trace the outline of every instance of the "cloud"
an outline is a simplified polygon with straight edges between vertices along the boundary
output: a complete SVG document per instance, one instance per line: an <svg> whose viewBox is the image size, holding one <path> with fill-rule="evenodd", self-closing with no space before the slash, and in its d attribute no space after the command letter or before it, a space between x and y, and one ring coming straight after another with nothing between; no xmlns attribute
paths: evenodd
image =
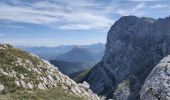
<svg viewBox="0 0 170 100"><path fill-rule="evenodd" d="M100 25L100 28L104 28L109 25L112 21L109 17L102 13L105 13L105 8L103 8L100 4L93 1L89 2L88 2L84 0L75 0L74 2L67 0L61 0L63 1L57 0L42 0L44 1L40 1L31 3L23 3L18 1L16 2L12 2L15 4L11 5L10 5L6 3L0 3L0 14L1 12L0 20L7 20L13 22L25 23L38 24L42 25L53 26L55 25L59 27L59 29L65 29L63 28L72 29L96 29L98 26L99 25L91 26L95 24L96 23L100 24L102 23L104 25ZM75 28L66 28L69 26L73 27ZM86 28L81 28L84 26Z"/></svg>
<svg viewBox="0 0 170 100"><path fill-rule="evenodd" d="M7 24L2 23L4 24L0 24L0 27L10 28L19 29L28 29L26 27L17 25L11 25L8 23L9 24L5 23Z"/></svg>
<svg viewBox="0 0 170 100"><path fill-rule="evenodd" d="M157 4L150 7L154 9L167 8L168 6L169 5L162 4Z"/></svg>
<svg viewBox="0 0 170 100"><path fill-rule="evenodd" d="M84 13L78 12L80 13L73 14L70 16L71 15L65 16L64 15L64 19L68 21L66 22L74 23L72 24L67 24L60 27L58 28L62 29L66 29L69 30L67 29L73 30L82 29L86 30L93 29L97 29L109 27L110 25L114 23L114 21L103 16L100 16L89 13ZM78 22L82 21L81 22L81 23Z"/></svg>
<svg viewBox="0 0 170 100"><path fill-rule="evenodd" d="M145 3L141 3L137 5L132 9L135 10L141 9L147 6L146 5Z"/></svg>
<svg viewBox="0 0 170 100"><path fill-rule="evenodd" d="M66 25L59 27L60 29L69 30L84 30L95 29L93 28L97 29L95 28L99 29L105 27L110 27L110 25L101 23L96 23L92 24L72 24Z"/></svg>
<svg viewBox="0 0 170 100"><path fill-rule="evenodd" d="M5 4L1 4L0 7L0 12L1 14L0 19L3 20L9 20L15 22L23 22L28 23L39 24L43 24L43 23L45 24L56 21L59 19L50 16L52 13L48 11L38 10L36 10L32 8L28 7L24 7L12 6ZM47 14L47 16L45 15L42 14Z"/></svg>
<svg viewBox="0 0 170 100"><path fill-rule="evenodd" d="M165 1L163 0L127 0L125 1L129 1L140 2L145 2L158 1Z"/></svg>
<svg viewBox="0 0 170 100"><path fill-rule="evenodd" d="M77 30L81 30L102 29L108 29L110 25L114 24L114 20L121 16L133 15L140 16L144 16L150 13L153 13L153 9L158 9L158 11L161 11L160 8L165 8L168 6L161 3L159 4L155 4L159 2L149 2L149 3L146 1L161 1L159 0L113 0L109 1L91 0L90 1L84 0L74 0L74 2L70 0L36 0L31 2L27 1L26 0L22 2L19 0L11 0L10 4L6 2L0 1L0 11L1 15L0 17L0 21L5 20L16 23L29 23L34 24L43 25L57 29ZM123 1L124 2L119 2L119 1Z"/></svg>
<svg viewBox="0 0 170 100"><path fill-rule="evenodd" d="M138 10L142 10L141 9L146 7L146 4L144 3L140 3L138 4L132 8L127 8L129 9L125 8L127 9L118 9L116 13L117 13L122 16L132 15L141 16L145 14L146 13Z"/></svg>

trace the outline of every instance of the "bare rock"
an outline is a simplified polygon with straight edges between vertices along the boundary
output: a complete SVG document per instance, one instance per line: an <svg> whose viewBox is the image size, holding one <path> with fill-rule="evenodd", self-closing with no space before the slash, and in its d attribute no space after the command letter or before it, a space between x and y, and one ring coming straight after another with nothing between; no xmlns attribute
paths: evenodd
<svg viewBox="0 0 170 100"><path fill-rule="evenodd" d="M0 84L0 92L1 92L5 89L4 85Z"/></svg>
<svg viewBox="0 0 170 100"><path fill-rule="evenodd" d="M141 100L170 100L170 76L169 72L170 68L170 56L168 56L166 57L158 63L159 64L155 67L154 68L147 78L140 92L140 96Z"/></svg>
<svg viewBox="0 0 170 100"><path fill-rule="evenodd" d="M139 99L139 92L146 78L154 67L161 59L169 54L170 54L170 17L168 18L164 18L156 20L149 18L141 18L134 16L123 16L117 21L115 23L110 29L108 33L105 53L103 58L99 63L94 66L88 74L82 81L86 81L90 84L90 88L93 92L101 95L105 95L107 98L115 98L111 96L116 90L121 82L127 79L131 80L130 81L130 94L127 99L130 100L135 100ZM169 69L168 72L169 74Z"/></svg>

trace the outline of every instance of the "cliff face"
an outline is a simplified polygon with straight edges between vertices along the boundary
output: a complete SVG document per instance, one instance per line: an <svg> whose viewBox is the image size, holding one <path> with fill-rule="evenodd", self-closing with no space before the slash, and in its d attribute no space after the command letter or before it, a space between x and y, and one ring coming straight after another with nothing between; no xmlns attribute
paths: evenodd
<svg viewBox="0 0 170 100"><path fill-rule="evenodd" d="M141 100L169 100L170 98L170 56L168 56L166 57L158 63L158 64L152 71L146 79L144 85L143 85L141 90L140 93Z"/></svg>
<svg viewBox="0 0 170 100"><path fill-rule="evenodd" d="M99 100L98 96L92 92L89 88L89 87L88 83L84 82L83 84L78 84L72 80L67 76L62 74L57 68L52 65L47 61L40 58L34 55L20 50L13 47L9 45L4 44L0 44L0 93L12 93L16 91L17 90L25 90L23 89L30 90L38 89L43 90L47 90L52 88L56 88L58 87L63 89L68 93L73 94L80 97L83 97L90 100Z"/></svg>
<svg viewBox="0 0 170 100"><path fill-rule="evenodd" d="M139 91L144 82L144 81L150 72L157 63L165 56L170 53L170 18L160 19L156 20L147 18L140 18L133 16L126 16L121 18L113 25L108 33L105 54L101 62L98 63L89 73L85 78L84 80L85 80L89 83L91 87L90 87L94 92L99 94L104 95L109 98L112 98L121 99L123 95L124 98L121 100L130 99L139 99ZM119 86L122 85L122 87Z"/></svg>

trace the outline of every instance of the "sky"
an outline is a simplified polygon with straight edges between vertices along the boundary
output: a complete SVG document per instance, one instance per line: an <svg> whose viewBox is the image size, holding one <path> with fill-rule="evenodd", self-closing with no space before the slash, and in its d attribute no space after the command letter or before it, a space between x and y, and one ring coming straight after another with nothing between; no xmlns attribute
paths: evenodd
<svg viewBox="0 0 170 100"><path fill-rule="evenodd" d="M168 17L170 14L170 0L0 0L0 43L8 43L13 45L22 46L49 46L66 45L70 45L74 44L79 45L97 43L105 43L106 41L107 33L112 25L122 16L134 15L140 17L151 17L156 19L161 18Z"/></svg>

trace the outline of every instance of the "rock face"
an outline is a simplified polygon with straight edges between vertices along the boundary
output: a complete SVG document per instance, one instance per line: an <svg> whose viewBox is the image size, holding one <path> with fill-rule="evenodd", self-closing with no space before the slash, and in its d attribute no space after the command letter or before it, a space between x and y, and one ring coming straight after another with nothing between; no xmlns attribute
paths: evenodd
<svg viewBox="0 0 170 100"><path fill-rule="evenodd" d="M156 20L148 18L140 18L133 16L126 16L121 18L113 25L108 33L105 54L103 58L88 74L83 80L85 80L90 84L90 88L96 93L106 96L108 98L122 98L116 93L120 93L115 90L122 90L122 93L125 93L120 95L120 96L124 94L126 99L121 99L119 100L124 100L128 99L133 100L139 99L139 92L146 78L155 65L164 57L168 54L170 53L170 18L168 17L164 19L160 19ZM119 84L126 80L127 80L129 84L125 84L123 85L125 89L119 89Z"/></svg>
<svg viewBox="0 0 170 100"><path fill-rule="evenodd" d="M40 89L44 90L49 89L55 87L61 87L65 90L70 92L68 93L74 94L78 96L84 97L90 100L99 100L99 97L91 91L88 87L89 87L85 81L85 85L81 84L78 84L72 80L67 76L62 74L59 70L48 62L48 61L41 59L38 57L34 55L20 50L12 47L12 46L5 44L0 44L0 92L11 92L17 89Z"/></svg>
<svg viewBox="0 0 170 100"><path fill-rule="evenodd" d="M165 57L163 60L161 60L158 64L152 71L146 79L144 85L143 85L141 90L140 93L141 100L170 100L170 56Z"/></svg>

